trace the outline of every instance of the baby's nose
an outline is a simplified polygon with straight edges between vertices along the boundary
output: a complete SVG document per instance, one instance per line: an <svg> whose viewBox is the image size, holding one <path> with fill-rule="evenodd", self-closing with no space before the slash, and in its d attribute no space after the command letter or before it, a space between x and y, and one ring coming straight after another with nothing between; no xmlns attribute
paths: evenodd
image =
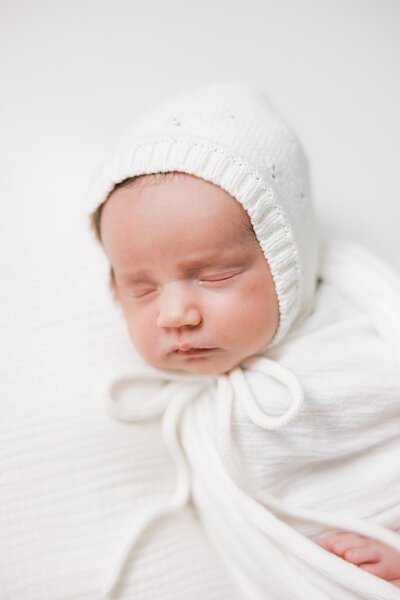
<svg viewBox="0 0 400 600"><path fill-rule="evenodd" d="M160 294L159 301L159 312L157 320L158 327L171 327L196 326L200 324L202 320L201 312L192 294L188 293L182 286L172 284L164 287Z"/></svg>

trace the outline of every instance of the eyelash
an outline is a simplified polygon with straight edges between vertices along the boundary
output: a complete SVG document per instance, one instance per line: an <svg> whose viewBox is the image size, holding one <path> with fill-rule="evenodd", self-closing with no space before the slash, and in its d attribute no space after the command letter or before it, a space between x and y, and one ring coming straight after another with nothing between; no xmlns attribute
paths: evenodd
<svg viewBox="0 0 400 600"><path fill-rule="evenodd" d="M224 276L218 277L218 279L207 279L205 278L199 279L199 283L218 283L234 278L239 273L235 273ZM132 299L140 299L148 296L157 290L155 289L150 289L150 290L140 293L136 294L132 291L129 295Z"/></svg>
<svg viewBox="0 0 400 600"><path fill-rule="evenodd" d="M213 279L205 279L207 278L200 279L200 282L204 282L209 283L224 281L232 278L236 276L238 274L236 273L220 277Z"/></svg>
<svg viewBox="0 0 400 600"><path fill-rule="evenodd" d="M151 290L145 291L141 293L136 294L136 296L134 292L132 292L129 294L131 298L135 299L139 299L147 296L157 290L153 289Z"/></svg>

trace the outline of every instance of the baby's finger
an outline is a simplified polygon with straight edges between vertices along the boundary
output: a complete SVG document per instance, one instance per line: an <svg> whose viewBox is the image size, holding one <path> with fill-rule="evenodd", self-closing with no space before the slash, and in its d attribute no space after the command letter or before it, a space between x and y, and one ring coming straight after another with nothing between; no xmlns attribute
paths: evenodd
<svg viewBox="0 0 400 600"><path fill-rule="evenodd" d="M313 540L319 545L329 551L341 556L348 550L355 548L362 548L367 546L367 542L365 538L356 534L348 532L343 532L324 537Z"/></svg>
<svg viewBox="0 0 400 600"><path fill-rule="evenodd" d="M363 564L358 567L374 575L379 576L380 576L379 573L380 570L377 564Z"/></svg>
<svg viewBox="0 0 400 600"><path fill-rule="evenodd" d="M380 555L376 549L369 547L365 547L363 548L352 548L344 552L343 557L345 560L356 565L360 565L364 563L377 563L380 559Z"/></svg>
<svg viewBox="0 0 400 600"><path fill-rule="evenodd" d="M329 551L331 551L331 543L332 545L331 538L329 537L325 538L315 538L314 541L315 543Z"/></svg>
<svg viewBox="0 0 400 600"><path fill-rule="evenodd" d="M380 578L388 580L390 574L385 564L381 562L377 562L379 563L369 564L364 563L366 564L359 565L359 569L360 568Z"/></svg>
<svg viewBox="0 0 400 600"><path fill-rule="evenodd" d="M333 551L333 546L336 542L354 534L347 532L338 532L338 533L327 535L320 537L314 538L314 542L328 550Z"/></svg>

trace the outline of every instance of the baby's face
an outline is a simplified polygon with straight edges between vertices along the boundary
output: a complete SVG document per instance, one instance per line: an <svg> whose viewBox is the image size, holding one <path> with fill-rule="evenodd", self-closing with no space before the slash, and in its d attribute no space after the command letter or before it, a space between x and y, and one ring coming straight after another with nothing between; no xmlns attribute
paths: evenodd
<svg viewBox="0 0 400 600"><path fill-rule="evenodd" d="M200 374L216 374L228 371L269 343L273 337L279 321L278 302L270 270L251 228L247 214L238 202L218 186L190 175L180 174L162 183L145 183L145 178L134 183L133 187L122 187L111 194L103 209L101 221L102 242L114 272L117 298L121 305L131 340L146 362L158 368Z"/></svg>

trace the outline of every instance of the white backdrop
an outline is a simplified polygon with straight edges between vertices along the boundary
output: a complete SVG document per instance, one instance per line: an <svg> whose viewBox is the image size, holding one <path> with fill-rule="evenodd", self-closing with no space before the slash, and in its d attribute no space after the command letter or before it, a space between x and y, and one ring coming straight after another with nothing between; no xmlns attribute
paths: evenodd
<svg viewBox="0 0 400 600"><path fill-rule="evenodd" d="M243 80L260 86L297 133L310 159L316 209L325 233L362 242L400 269L398 233L399 212L400 3L396 0L124 0L0 0L0 166L0 279L0 427L2 490L0 500L0 576L0 596L14 600L99 600L99 590L131 523L134 502L165 499L174 476L157 433L151 427L138 430L113 422L104 412L102 402L108 377L131 368L133 351L107 289L107 265L88 232L85 199L91 181L98 167L121 138L128 123L137 113L176 93L218 80ZM184 512L173 532L178 545L170 548L171 531L147 540L145 554L165 559L167 547L171 562L158 561L145 595L137 595L137 570L126 584L126 598L164 598L159 589L168 589L171 598L183 597L180 586L185 579L192 582L185 598L217 600L236 597L193 515ZM184 560L196 546L199 556L188 566ZM211 582L206 595L201 595L200 581ZM156 466L162 477L151 476Z"/></svg>

